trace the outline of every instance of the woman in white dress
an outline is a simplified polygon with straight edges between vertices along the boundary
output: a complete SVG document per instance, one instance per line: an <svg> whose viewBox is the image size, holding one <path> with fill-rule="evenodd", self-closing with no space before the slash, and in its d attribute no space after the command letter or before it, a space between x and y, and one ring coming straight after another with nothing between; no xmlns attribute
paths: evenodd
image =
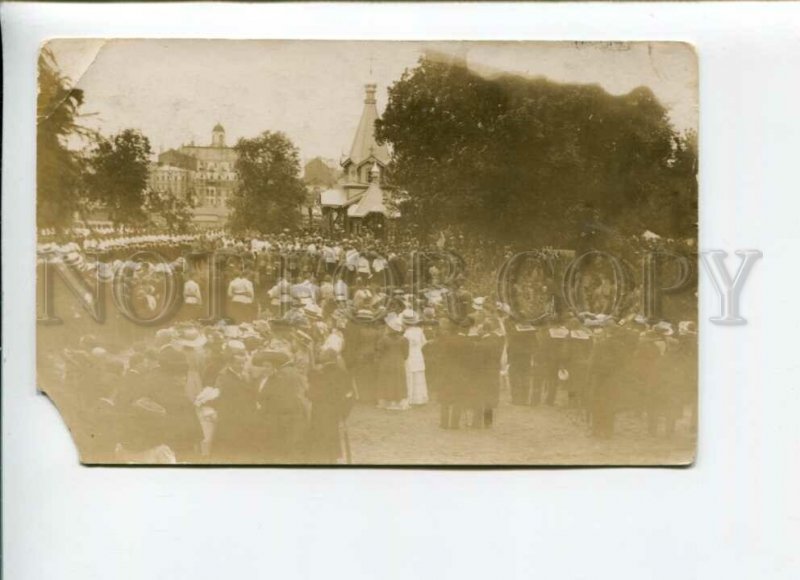
<svg viewBox="0 0 800 580"><path fill-rule="evenodd" d="M405 365L406 369L406 379L408 395L408 401L410 405L422 405L428 403L428 392L425 371L425 363L422 350L427 341L423 331L419 325L421 320L413 310L405 310L402 315L402 321L406 328L404 335L408 342L408 354Z"/></svg>
<svg viewBox="0 0 800 580"><path fill-rule="evenodd" d="M227 295L229 300L228 314L233 320L236 325L245 322L251 322L255 318L254 289L252 281L247 278L244 271L240 270L237 276L229 283Z"/></svg>

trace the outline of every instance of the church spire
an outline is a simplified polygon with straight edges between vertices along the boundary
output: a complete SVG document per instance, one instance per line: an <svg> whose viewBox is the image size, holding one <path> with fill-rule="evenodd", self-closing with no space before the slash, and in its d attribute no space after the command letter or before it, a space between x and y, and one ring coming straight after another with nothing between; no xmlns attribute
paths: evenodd
<svg viewBox="0 0 800 580"><path fill-rule="evenodd" d="M374 83L370 83L365 85L366 93L365 100L365 104L370 105L376 105L376 97L377 85Z"/></svg>
<svg viewBox="0 0 800 580"><path fill-rule="evenodd" d="M386 165L389 160L389 153L386 144L378 145L374 134L376 121L379 117L376 102L377 85L373 83L365 84L365 95L364 106L349 155L344 164L352 163L358 166L372 156L380 165Z"/></svg>

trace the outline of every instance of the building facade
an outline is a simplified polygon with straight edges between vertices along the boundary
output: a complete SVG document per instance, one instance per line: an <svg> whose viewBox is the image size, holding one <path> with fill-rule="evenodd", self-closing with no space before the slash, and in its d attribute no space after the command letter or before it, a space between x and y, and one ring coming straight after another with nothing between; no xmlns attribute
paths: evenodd
<svg viewBox="0 0 800 580"><path fill-rule="evenodd" d="M156 190L175 193L192 199L194 206L194 220L197 226L212 227L223 227L229 215L229 202L238 185L238 177L235 169L237 157L236 151L226 144L224 128L218 123L212 130L211 144L207 146L199 146L192 143L159 154L157 163L151 167L149 181L150 187Z"/></svg>
<svg viewBox="0 0 800 580"><path fill-rule="evenodd" d="M190 170L177 166L166 163L159 163L151 165L149 177L149 186L153 190L172 194L182 198L189 198L194 196L192 181L192 174Z"/></svg>

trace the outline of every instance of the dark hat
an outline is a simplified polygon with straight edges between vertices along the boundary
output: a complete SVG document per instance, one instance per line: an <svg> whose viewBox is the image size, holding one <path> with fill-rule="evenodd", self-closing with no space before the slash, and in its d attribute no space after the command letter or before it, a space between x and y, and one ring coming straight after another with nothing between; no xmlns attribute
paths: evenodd
<svg viewBox="0 0 800 580"><path fill-rule="evenodd" d="M178 371L183 370L188 367L186 356L179 350L171 345L166 345L159 350L157 358L160 366L171 370Z"/></svg>
<svg viewBox="0 0 800 580"><path fill-rule="evenodd" d="M370 321L375 320L376 316L374 311L370 309L358 309L355 315L355 319L363 321Z"/></svg>
<svg viewBox="0 0 800 580"><path fill-rule="evenodd" d="M253 356L251 363L256 366L263 366L266 364L271 364L275 366L280 366L290 361L292 357L286 351L274 349L264 349L256 352Z"/></svg>

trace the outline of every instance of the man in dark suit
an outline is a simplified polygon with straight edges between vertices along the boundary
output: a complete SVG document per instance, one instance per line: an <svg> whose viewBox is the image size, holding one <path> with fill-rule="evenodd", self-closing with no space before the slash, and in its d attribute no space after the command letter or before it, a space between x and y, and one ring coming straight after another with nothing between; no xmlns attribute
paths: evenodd
<svg viewBox="0 0 800 580"><path fill-rule="evenodd" d="M535 329L526 330L523 326L510 319L506 323L508 368L511 397L511 404L516 405L529 405L531 401L531 384L532 374L531 361L536 345L536 334Z"/></svg>
<svg viewBox="0 0 800 580"><path fill-rule="evenodd" d="M352 387L352 381L349 373L343 369L337 360L337 354L334 350L326 349L319 353L319 365L309 372L309 387L308 396L311 402L311 412L309 434L309 459L313 462L334 464L344 458L347 445L342 446L342 435L346 433L344 424L352 406L355 396Z"/></svg>
<svg viewBox="0 0 800 580"><path fill-rule="evenodd" d="M464 371L472 352L471 342L466 336L458 335L458 328L446 318L441 318L439 322L437 337L426 344L424 351L429 386L432 392L436 393L440 406L440 427L444 429L459 429L463 410L463 392L466 382L469 378Z"/></svg>
<svg viewBox="0 0 800 580"><path fill-rule="evenodd" d="M271 461L279 463L294 463L302 461L308 420L308 402L305 391L306 385L304 378L287 353L280 351L264 354L270 358L276 370L267 380L264 388L259 394L258 402L265 425L268 456Z"/></svg>

